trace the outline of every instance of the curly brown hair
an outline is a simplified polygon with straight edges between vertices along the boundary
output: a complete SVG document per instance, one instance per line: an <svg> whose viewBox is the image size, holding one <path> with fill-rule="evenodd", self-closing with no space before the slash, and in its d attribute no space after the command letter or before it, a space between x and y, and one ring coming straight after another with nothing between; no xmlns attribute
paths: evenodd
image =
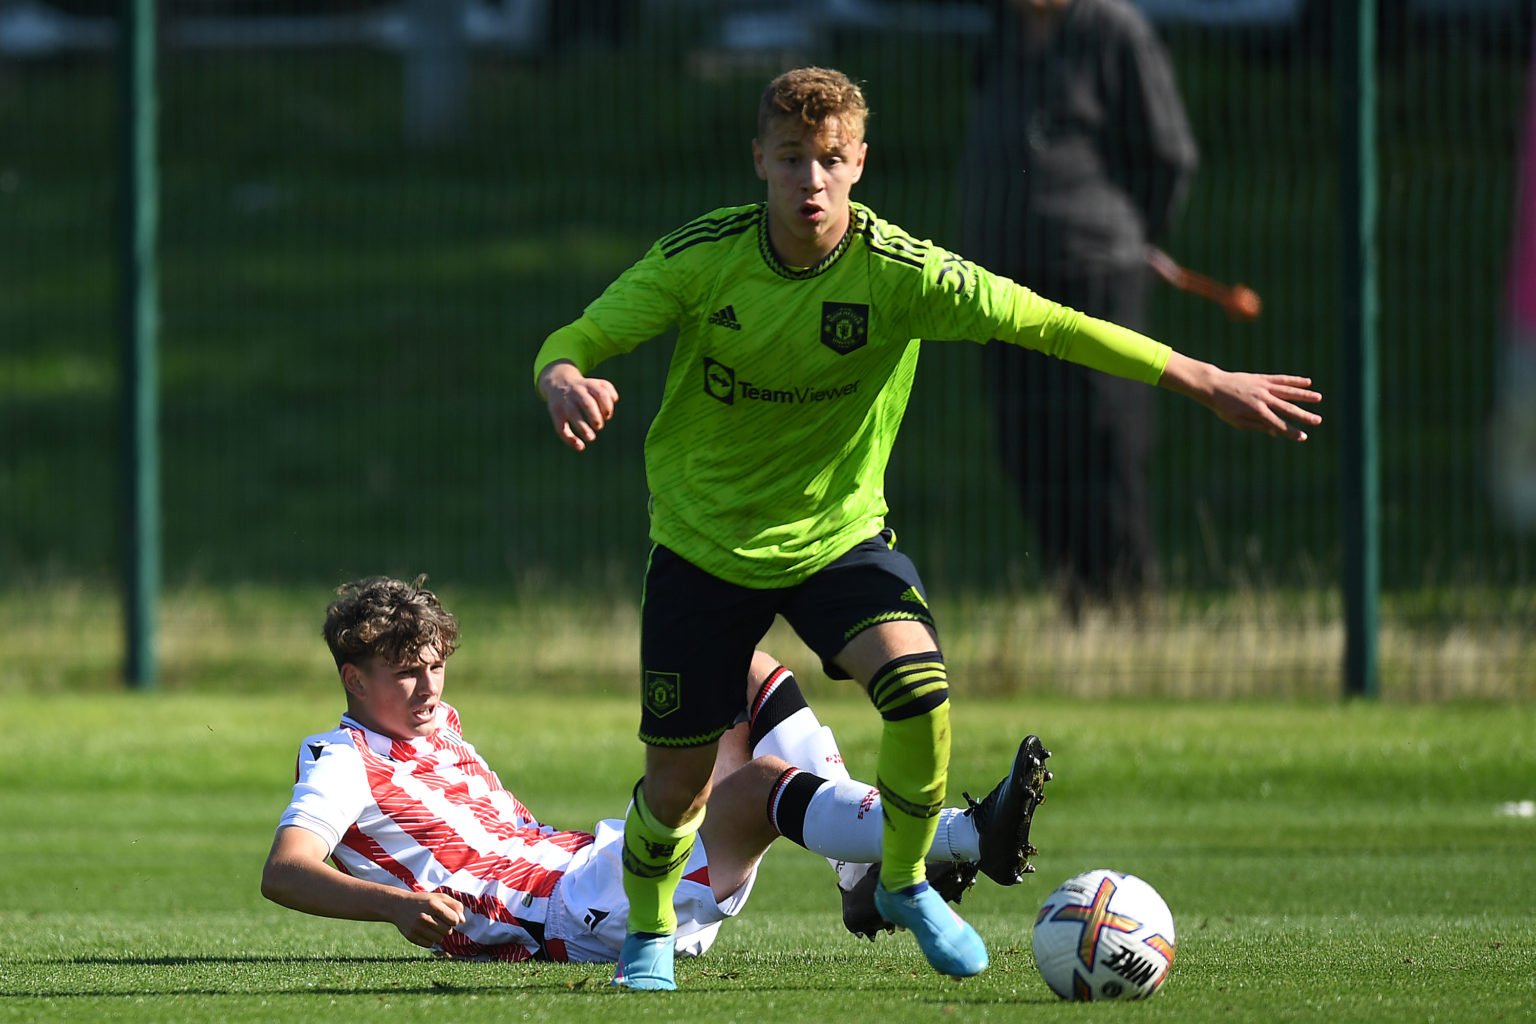
<svg viewBox="0 0 1536 1024"><path fill-rule="evenodd" d="M852 135L862 139L869 112L861 87L840 71L818 67L803 67L784 72L768 84L760 100L757 122L758 138L764 137L772 120L791 117L809 128L818 129L829 122L835 122Z"/></svg>
<svg viewBox="0 0 1536 1024"><path fill-rule="evenodd" d="M459 626L455 617L441 606L436 595L423 587L427 577L423 574L410 583L387 577L372 577L340 585L326 612L323 634L338 668L347 663L362 665L374 656L393 666L415 663L422 650L430 647L445 660L458 646Z"/></svg>

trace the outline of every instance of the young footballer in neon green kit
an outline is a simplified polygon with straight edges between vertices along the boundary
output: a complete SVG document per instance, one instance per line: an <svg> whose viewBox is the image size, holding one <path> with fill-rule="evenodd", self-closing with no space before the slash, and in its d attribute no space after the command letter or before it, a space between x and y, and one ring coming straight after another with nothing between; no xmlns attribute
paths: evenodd
<svg viewBox="0 0 1536 1024"><path fill-rule="evenodd" d="M923 863L945 793L950 747L946 671L920 578L885 526L884 471L908 400L921 339L997 339L1190 396L1233 426L1302 442L1321 417L1297 404L1321 401L1307 377L1227 372L1118 326L1083 316L906 232L849 199L865 168L867 107L860 88L838 71L803 67L775 78L762 96L752 154L767 202L711 211L661 239L573 322L549 335L535 359L536 380L559 438L581 452L614 414L619 393L608 380L587 376L599 363L676 326L678 336L661 405L645 442L653 547L643 596L641 740L646 744L645 775L636 786L625 829L625 887L631 903L629 934L613 982L628 988L673 989L671 895L702 818L718 739L741 712L738 681L776 613L783 615L834 675L863 683L884 722L876 775L886 815L877 905L887 920L911 931L931 964L943 974L969 977L987 968L987 951L979 936L926 884ZM981 868L1002 885L1019 880L1030 818L1045 778L1045 751L1032 736L1019 748L1010 792L989 809L991 826L1018 832L1018 858Z"/></svg>

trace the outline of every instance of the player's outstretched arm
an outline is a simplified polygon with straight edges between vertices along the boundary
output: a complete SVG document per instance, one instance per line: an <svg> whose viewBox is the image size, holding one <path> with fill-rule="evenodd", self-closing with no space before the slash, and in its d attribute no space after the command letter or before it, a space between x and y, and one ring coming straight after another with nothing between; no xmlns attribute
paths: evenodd
<svg viewBox="0 0 1536 1024"><path fill-rule="evenodd" d="M579 452L596 439L598 433L613 416L619 396L613 384L605 379L586 377L570 360L556 360L541 370L538 379L538 389L547 402L552 423L557 436L566 444Z"/></svg>
<svg viewBox="0 0 1536 1024"><path fill-rule="evenodd" d="M1170 355L1159 385L1194 399L1210 409L1225 422L1239 429L1256 431L1300 442L1308 439L1303 425L1316 427L1323 417L1297 403L1315 404L1322 401L1321 393L1311 389L1311 378L1291 375L1232 372L1175 352Z"/></svg>
<svg viewBox="0 0 1536 1024"><path fill-rule="evenodd" d="M264 897L288 908L313 915L350 920L391 922L411 943L430 948L445 938L464 918L463 907L457 900L440 893L411 892L347 876L326 863L329 852L324 841L312 831L291 825L279 829L263 870L261 890Z"/></svg>

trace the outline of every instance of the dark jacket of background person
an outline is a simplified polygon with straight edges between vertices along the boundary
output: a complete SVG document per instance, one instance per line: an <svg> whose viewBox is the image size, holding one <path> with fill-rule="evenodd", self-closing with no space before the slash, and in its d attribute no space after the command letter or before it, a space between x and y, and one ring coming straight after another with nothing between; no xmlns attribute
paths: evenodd
<svg viewBox="0 0 1536 1024"><path fill-rule="evenodd" d="M1074 0L1041 19L1027 0L998 3L997 29L977 53L975 90L961 180L962 246L965 255L1075 309L1145 331L1148 282L1145 247L1165 237L1181 207L1197 162L1196 148L1165 48L1143 16L1127 0ZM987 373L995 401L1001 456L1037 533L1046 568L1073 614L1087 601L1137 600L1156 580L1146 478L1154 425L1152 392L996 343L988 347Z"/></svg>

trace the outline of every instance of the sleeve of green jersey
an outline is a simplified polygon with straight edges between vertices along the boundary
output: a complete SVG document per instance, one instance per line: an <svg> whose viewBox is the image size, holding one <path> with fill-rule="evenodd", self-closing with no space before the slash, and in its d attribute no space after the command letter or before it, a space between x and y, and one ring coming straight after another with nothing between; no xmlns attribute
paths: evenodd
<svg viewBox="0 0 1536 1024"><path fill-rule="evenodd" d="M1040 345L1027 339L1016 342L1037 349L1049 355L1115 376L1155 385L1160 379L1171 354L1171 348L1130 329L1106 320L1095 318L1043 298L1017 285L1018 290L1033 300L1053 307L1046 317L1043 327L1029 336L1039 338Z"/></svg>
<svg viewBox="0 0 1536 1024"><path fill-rule="evenodd" d="M679 321L683 307L676 283L676 275L669 272L659 247L654 246L646 255L617 278L588 306L577 320L556 330L547 337L535 357L533 370L535 382L544 368L558 360L570 360L585 375L607 358L631 351L642 343L660 334Z"/></svg>
<svg viewBox="0 0 1536 1024"><path fill-rule="evenodd" d="M913 312L914 323L923 327L915 333L924 338L963 338L983 342L994 339L1028 348L1102 372L1150 384L1158 383L1172 349L1135 331L1101 319L1090 317L1046 298L1010 280L935 247L929 253L922 270L921 298Z"/></svg>

